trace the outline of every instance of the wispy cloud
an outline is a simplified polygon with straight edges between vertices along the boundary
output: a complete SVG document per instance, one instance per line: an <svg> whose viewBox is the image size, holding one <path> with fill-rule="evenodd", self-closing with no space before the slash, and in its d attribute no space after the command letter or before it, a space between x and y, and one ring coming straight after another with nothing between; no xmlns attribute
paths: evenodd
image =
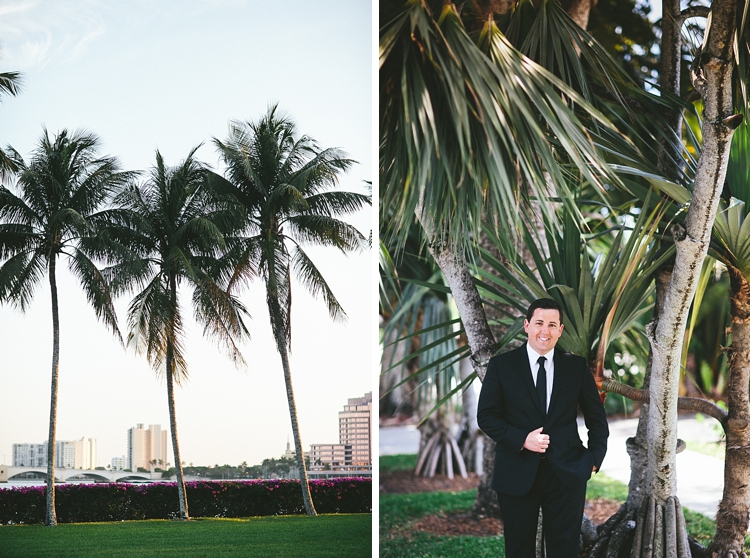
<svg viewBox="0 0 750 558"><path fill-rule="evenodd" d="M86 54L98 38L106 32L106 26L102 14L105 7L100 0L57 0L53 2L36 2L27 0L1 6L0 11L0 43L2 47L4 66L23 71L42 68L50 64L64 64L76 61Z"/></svg>

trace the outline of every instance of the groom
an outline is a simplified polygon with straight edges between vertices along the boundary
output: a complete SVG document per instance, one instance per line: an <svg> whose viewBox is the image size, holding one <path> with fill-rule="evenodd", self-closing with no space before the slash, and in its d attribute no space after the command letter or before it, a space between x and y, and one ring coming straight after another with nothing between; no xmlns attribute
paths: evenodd
<svg viewBox="0 0 750 558"><path fill-rule="evenodd" d="M553 299L538 299L528 309L524 325L529 340L522 347L496 356L490 360L478 403L478 422L481 429L497 442L492 487L497 493L503 520L507 558L534 558L538 512L542 509L547 554L548 558L577 558L579 550L579 541L587 481L600 467L605 454L608 434L607 419L592 375L584 359L554 348L563 331L562 310ZM576 420L578 407L582 413L588 432L587 448L581 443Z"/></svg>

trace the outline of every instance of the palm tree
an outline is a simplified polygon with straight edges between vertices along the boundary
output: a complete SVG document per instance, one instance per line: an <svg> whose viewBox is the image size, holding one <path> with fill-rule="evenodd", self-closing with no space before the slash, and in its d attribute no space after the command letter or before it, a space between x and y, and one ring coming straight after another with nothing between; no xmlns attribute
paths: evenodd
<svg viewBox="0 0 750 558"><path fill-rule="evenodd" d="M320 272L303 249L303 243L337 248L345 253L367 247L367 240L358 230L336 217L356 211L370 203L370 197L361 194L328 190L337 183L339 175L354 163L337 149L319 149L314 141L306 136L296 138L296 127L293 121L277 113L277 106L272 106L264 117L256 122L231 122L227 141L214 140L226 165L225 180L220 180L224 188L244 209L242 225L231 244L226 260L231 269L228 284L230 291L243 282L260 276L265 283L271 326L281 358L304 503L307 515L316 515L310 494L294 396L288 355L291 344L291 280L293 274L313 296L322 295L332 319L343 319L345 313Z"/></svg>
<svg viewBox="0 0 750 558"><path fill-rule="evenodd" d="M144 184L130 184L115 200L116 208L106 213L106 219L109 225L100 236L90 242L88 248L111 266L105 269L115 294L140 289L131 302L128 311L128 344L139 353L144 353L155 372L166 375L171 434L178 485L180 519L189 520L182 461L179 448L174 393L174 385L187 379L187 363L185 359L183 320L179 298L179 286L184 283L193 288L192 300L195 319L204 326L204 334L213 337L225 346L231 359L238 364L245 364L235 342L248 333L242 319L246 310L238 301L227 294L210 275L221 249L225 247L222 228L226 226L226 208L210 193L205 166L195 159L193 149L185 160L175 167L166 167L160 153L156 151L156 163Z"/></svg>
<svg viewBox="0 0 750 558"><path fill-rule="evenodd" d="M15 192L0 185L0 280L0 302L7 302L23 311L27 309L38 285L46 273L49 281L52 305L53 338L51 396L48 447L47 496L46 525L56 525L54 484L59 363L60 351L59 341L60 331L57 283L57 262L59 257L66 256L70 270L77 278L97 316L119 337L114 308L105 278L82 248L85 239L93 233L98 210L133 175L119 170L117 159L110 157L98 158L99 140L95 135L79 132L70 134L64 129L52 141L46 129L28 164L14 151L19 170Z"/></svg>

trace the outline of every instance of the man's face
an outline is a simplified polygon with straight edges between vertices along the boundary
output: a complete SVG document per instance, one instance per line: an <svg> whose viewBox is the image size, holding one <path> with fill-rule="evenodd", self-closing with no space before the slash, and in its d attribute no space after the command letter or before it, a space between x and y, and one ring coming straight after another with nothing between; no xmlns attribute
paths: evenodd
<svg viewBox="0 0 750 558"><path fill-rule="evenodd" d="M528 336L528 340L530 347L539 354L544 355L554 348L563 331L563 326L560 322L560 317L559 312L555 309L543 309L537 308L534 312L531 321L524 320L524 329Z"/></svg>

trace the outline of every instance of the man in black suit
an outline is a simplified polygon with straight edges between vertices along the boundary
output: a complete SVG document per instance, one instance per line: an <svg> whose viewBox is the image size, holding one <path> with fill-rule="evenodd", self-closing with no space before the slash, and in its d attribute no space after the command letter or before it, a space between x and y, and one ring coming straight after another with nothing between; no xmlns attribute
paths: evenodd
<svg viewBox="0 0 750 558"><path fill-rule="evenodd" d="M529 308L523 325L529 340L522 347L496 356L490 360L478 403L478 422L481 429L497 442L492 487L497 493L503 520L507 558L534 558L539 508L542 507L547 554L548 558L577 558L579 550L579 540L587 481L600 467L606 451L608 428L606 416L592 375L584 359L554 348L563 331L562 310L553 299L538 299ZM580 406L588 432L588 447L584 447L578 433L576 418Z"/></svg>

